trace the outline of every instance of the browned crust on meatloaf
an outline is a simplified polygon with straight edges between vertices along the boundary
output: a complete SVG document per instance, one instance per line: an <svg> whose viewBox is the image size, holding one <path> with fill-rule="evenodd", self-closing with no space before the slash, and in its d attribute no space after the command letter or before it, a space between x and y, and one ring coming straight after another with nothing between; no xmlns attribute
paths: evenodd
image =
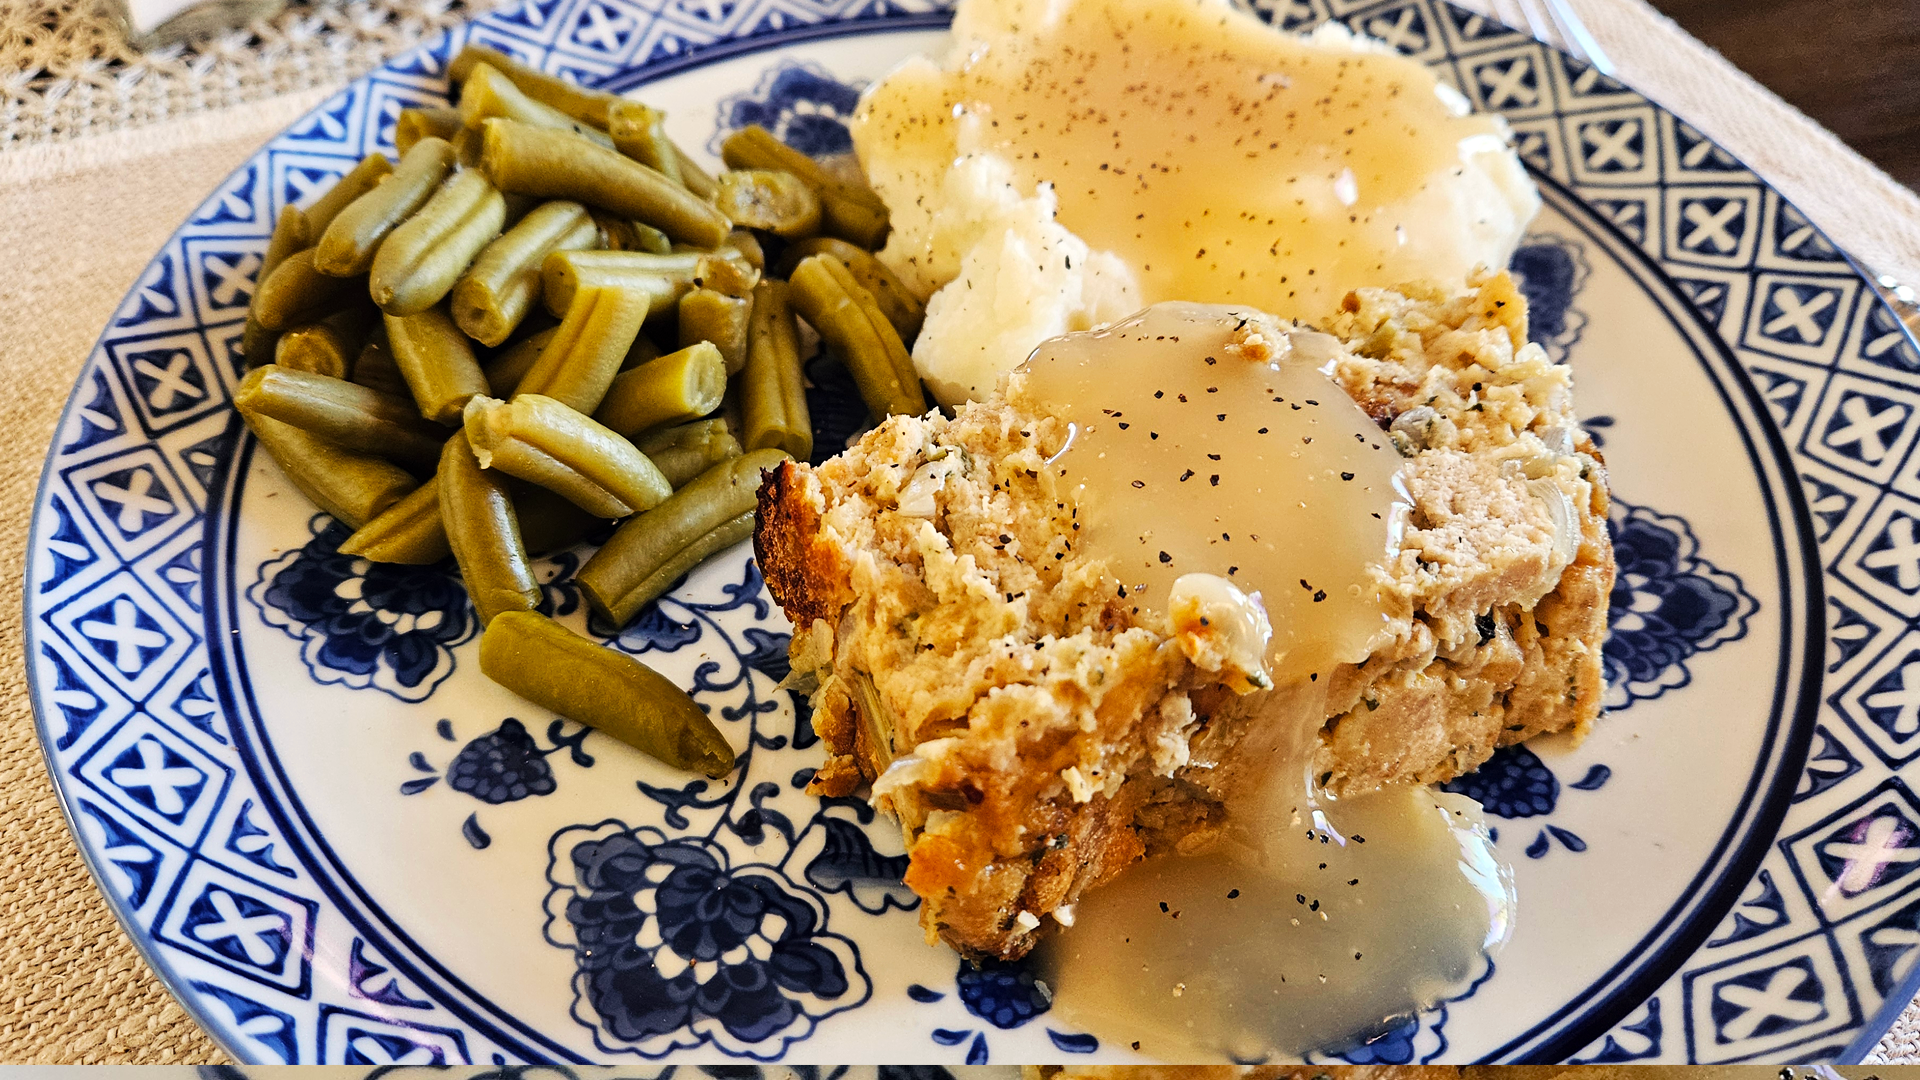
<svg viewBox="0 0 1920 1080"><path fill-rule="evenodd" d="M791 621L802 627L838 613L831 606L835 592L819 572L822 563L832 560L810 553L811 543L818 539L819 509L805 497L802 467L790 461L766 473L757 495L757 522L754 537L755 550L767 585Z"/></svg>
<svg viewBox="0 0 1920 1080"><path fill-rule="evenodd" d="M1055 923L1047 916L1150 852L1200 850L1214 838L1270 731L1255 722L1267 694L1237 695L1187 660L1161 617L1122 605L1105 565L1060 546L1074 509L1038 465L1063 445L1062 424L1018 406L1016 396L963 407L955 417L894 417L820 468L784 464L762 487L755 544L769 588L797 626L792 649L796 682L812 694L814 724L828 751L812 790L846 796L883 777L874 800L901 820L924 928L969 955L1021 956ZM1382 570L1384 592L1397 607L1399 632L1364 662L1331 672L1315 770L1337 792L1448 779L1481 764L1496 748L1548 731L1585 732L1602 701L1600 650L1613 574L1603 464L1573 420L1568 372L1525 341L1525 303L1503 273L1477 280L1469 293L1362 291L1326 328L1350 348L1333 374L1403 449L1415 508L1401 554ZM905 501L929 505L931 517L903 512Z"/></svg>

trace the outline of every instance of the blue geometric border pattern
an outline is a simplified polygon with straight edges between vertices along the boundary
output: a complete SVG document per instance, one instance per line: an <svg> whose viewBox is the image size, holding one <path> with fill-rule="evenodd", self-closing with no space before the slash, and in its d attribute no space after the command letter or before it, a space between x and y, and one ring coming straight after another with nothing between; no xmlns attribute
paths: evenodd
<svg viewBox="0 0 1920 1080"><path fill-rule="evenodd" d="M367 152L392 150L392 120L406 105L445 100L444 63L467 40L483 41L558 75L593 84L743 39L774 40L807 27L925 17L948 6L940 0L529 0L403 56L324 102L223 183L160 252L117 311L81 373L50 453L36 511L26 595L28 666L47 764L97 880L136 942L195 1015L240 1059L273 1062L447 1063L524 1056L478 1030L371 944L281 838L206 686L209 656L203 600L234 585L200 580L210 483L237 446L227 404L240 372L239 331L274 215L313 196ZM1431 0L1257 0L1261 12L1289 29L1336 17L1429 63L1479 108L1508 116L1528 163L1593 207L1676 283L1751 376L1790 447L1816 521L1833 642L1812 757L1778 839L1747 890L1695 956L1581 1057L1717 1061L1862 1053L1920 973L1920 801L1895 772L1920 749L1920 640L1907 632L1920 604L1920 350L1832 244L1795 209L1697 130L1605 77L1495 24Z"/></svg>
<svg viewBox="0 0 1920 1080"><path fill-rule="evenodd" d="M1906 628L1920 613L1920 460L1911 450L1920 429L1920 349L1838 249L1794 207L1694 128L1593 69L1476 15L1426 0L1360 4L1300 0L1275 5L1275 22L1302 27L1332 16L1435 64L1477 107L1507 116L1525 160L1597 211L1669 276L1745 368L1787 442L1808 499L1827 580L1830 694L1815 731L1814 750L1778 841L1735 907L1679 971L1611 1030L1574 1055L1582 1061L1728 1061L1860 1057L1913 992L1920 964L1920 863L1920 819L1894 770L1920 754L1920 638Z"/></svg>

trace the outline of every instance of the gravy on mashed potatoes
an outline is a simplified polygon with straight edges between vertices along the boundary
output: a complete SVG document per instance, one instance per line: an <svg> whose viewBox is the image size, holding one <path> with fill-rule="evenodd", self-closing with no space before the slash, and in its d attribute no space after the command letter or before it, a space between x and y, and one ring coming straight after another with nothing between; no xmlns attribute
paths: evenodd
<svg viewBox="0 0 1920 1080"><path fill-rule="evenodd" d="M1306 38L1278 32L1222 0L964 0L953 25L954 42L945 62L910 59L867 93L853 127L856 148L875 189L892 210L893 233L881 258L930 304L914 357L922 375L943 403L982 398L1043 339L1117 320L1148 304L1169 300L1245 304L1285 318L1323 318L1350 289L1422 280L1461 281L1478 263L1502 267L1538 206L1538 196L1494 116L1466 115L1466 103L1419 64L1333 26Z"/></svg>

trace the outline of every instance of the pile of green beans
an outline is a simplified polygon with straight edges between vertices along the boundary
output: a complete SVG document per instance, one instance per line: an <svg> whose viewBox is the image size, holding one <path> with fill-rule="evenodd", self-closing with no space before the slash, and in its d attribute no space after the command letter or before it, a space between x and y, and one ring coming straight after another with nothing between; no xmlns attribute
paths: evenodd
<svg viewBox="0 0 1920 1080"><path fill-rule="evenodd" d="M480 45L468 45L449 67L457 92L449 106L402 109L394 129L399 161L372 154L305 206L282 210L264 256L241 344L250 370L234 392L235 406L261 448L311 501L352 530L340 553L395 565L456 564L482 627L481 670L509 690L679 767L725 776L735 754L703 709L679 688L633 659L567 630L544 615L534 558L615 529L577 575L595 617L621 627L704 560L750 536L762 474L789 457L809 459L815 447L803 365L815 338L851 374L875 417L927 408L908 350L925 314L920 302L873 254L888 230L885 204L849 174L796 152L757 126L730 136L714 176L671 140L661 110L568 83Z"/></svg>

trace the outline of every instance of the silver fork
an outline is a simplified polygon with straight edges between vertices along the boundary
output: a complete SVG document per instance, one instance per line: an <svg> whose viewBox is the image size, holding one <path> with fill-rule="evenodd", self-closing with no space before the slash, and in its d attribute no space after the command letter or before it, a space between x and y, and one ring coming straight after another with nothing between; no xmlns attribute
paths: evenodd
<svg viewBox="0 0 1920 1080"><path fill-rule="evenodd" d="M1535 38L1588 63L1605 76L1614 76L1614 69L1610 60L1589 32L1578 15L1565 0L1492 0L1492 4L1501 19L1509 25L1525 29Z"/></svg>
<svg viewBox="0 0 1920 1080"><path fill-rule="evenodd" d="M1602 74L1611 77L1615 75L1613 65L1567 0L1487 0L1495 16L1508 25L1524 30L1536 39L1590 65ZM1913 288L1861 265L1870 284L1911 334L1920 339L1920 299Z"/></svg>

